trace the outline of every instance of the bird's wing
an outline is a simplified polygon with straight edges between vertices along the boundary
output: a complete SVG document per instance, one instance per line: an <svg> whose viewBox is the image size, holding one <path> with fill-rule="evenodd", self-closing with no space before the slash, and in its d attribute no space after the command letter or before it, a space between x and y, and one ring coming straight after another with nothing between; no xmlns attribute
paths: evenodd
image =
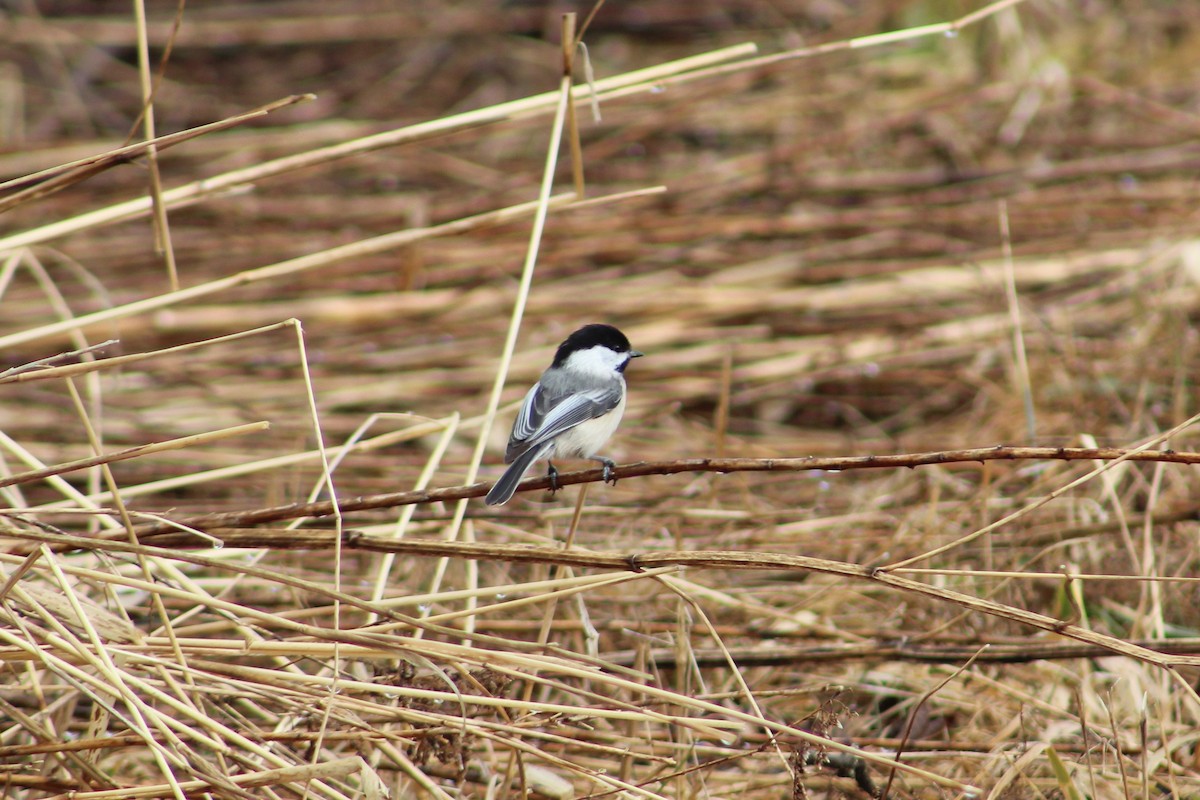
<svg viewBox="0 0 1200 800"><path fill-rule="evenodd" d="M523 443L536 432L541 421L549 407L547 403L548 396L540 382L534 384L527 393L514 421L510 437L510 446L515 443Z"/></svg>
<svg viewBox="0 0 1200 800"><path fill-rule="evenodd" d="M623 388L618 380L608 385L566 394L557 394L540 383L535 385L528 393L516 418L506 453L505 463L510 463L522 453L549 441L568 430L586 421L603 415L613 410L620 402Z"/></svg>

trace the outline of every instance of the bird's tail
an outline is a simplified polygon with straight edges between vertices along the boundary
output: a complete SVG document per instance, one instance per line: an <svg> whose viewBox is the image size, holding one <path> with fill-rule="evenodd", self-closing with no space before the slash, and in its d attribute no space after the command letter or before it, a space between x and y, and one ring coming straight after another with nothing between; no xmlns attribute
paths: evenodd
<svg viewBox="0 0 1200 800"><path fill-rule="evenodd" d="M532 448L517 456L487 494L485 501L487 505L501 505L505 503L513 496L519 483L533 463L544 456L553 446L553 442L548 442L537 447Z"/></svg>

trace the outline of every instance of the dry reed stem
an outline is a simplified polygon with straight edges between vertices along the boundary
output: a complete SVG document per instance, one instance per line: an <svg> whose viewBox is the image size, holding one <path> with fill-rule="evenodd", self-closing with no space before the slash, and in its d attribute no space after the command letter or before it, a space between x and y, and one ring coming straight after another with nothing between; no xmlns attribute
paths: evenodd
<svg viewBox="0 0 1200 800"><path fill-rule="evenodd" d="M170 290L178 290L180 286L166 208L162 197L163 191L157 147L152 144L145 150L146 162L148 168L156 253L164 259ZM154 106L154 82L150 70L149 50L146 28L146 14L144 0L135 0L134 11L139 79L143 104L140 119L146 141L152 141L156 136L156 130ZM170 53L169 41L164 57Z"/></svg>
<svg viewBox="0 0 1200 800"><path fill-rule="evenodd" d="M198 181L163 193L161 200L168 207L244 186L292 171L311 167L368 151L410 143L466 129L531 115L543 114L557 107L559 92L553 92L454 116L288 157ZM746 44L628 73L598 82L595 90L601 98L618 90L629 92L644 92L664 78L683 75L707 65L737 58L754 52L755 46ZM0 238L0 253L45 242L95 226L138 216L150 209L149 199L126 202L20 234ZM587 96L592 90L585 86L571 90L575 96Z"/></svg>
<svg viewBox="0 0 1200 800"><path fill-rule="evenodd" d="M572 93L572 72L568 67L562 76L550 128L550 139L547 149L527 248L499 362L488 398L480 433L467 468L466 480L470 483L474 479L481 464L513 356L525 309L532 286L535 267L551 201L558 155ZM467 504L464 497L455 507L454 516L444 535L445 541L455 541L459 536L466 514ZM450 562L441 560L430 584L430 591L437 593ZM563 43L573 41L573 14L564 18ZM569 66L570 54L568 48L564 56Z"/></svg>
<svg viewBox="0 0 1200 800"><path fill-rule="evenodd" d="M668 566L715 569L809 570L878 583L893 588L949 602L969 610L993 615L1091 644L1108 647L1111 651L1163 667L1182 666L1200 666L1200 659L1183 656L1165 656L1114 637L1095 633L1064 621L896 576L878 569L814 558L773 553L753 553L689 551L587 553L523 546L445 542L401 542L347 533L347 539L339 545L337 536L310 530L301 542L293 530L284 535L267 532L239 531L237 537L241 546L283 548L316 546L321 549L339 546L382 552L394 552L417 556L563 565L586 568L646 570ZM120 551L124 549L114 541L87 545L80 538L12 532L13 537L62 545L98 547ZM214 535L224 534L226 543L233 539L233 531L218 531ZM170 549L154 547L145 551L166 555Z"/></svg>
<svg viewBox="0 0 1200 800"><path fill-rule="evenodd" d="M349 757L307 765L298 765L275 769L240 774L231 779L233 786L246 789L303 784L316 780L335 780L346 777L366 769L366 765L360 757ZM190 794L211 791L222 788L220 782L193 780L174 784L152 785L114 790L73 792L60 796L52 796L52 800L67 800L72 797L81 800L118 800L122 798L148 798L159 797L167 790L183 792Z"/></svg>
<svg viewBox="0 0 1200 800"><path fill-rule="evenodd" d="M464 232L482 226L505 223L537 209L539 203L526 203L426 228L405 230L251 270L202 284L155 296L116 307L0 338L0 347L11 347L110 321L153 311L236 287L277 279L301 272L327 266L346 260L399 248L428 238ZM572 197L566 195L556 198L556 205L568 203ZM607 199L620 200L640 193L634 193Z"/></svg>
<svg viewBox="0 0 1200 800"><path fill-rule="evenodd" d="M47 467L43 469L14 474L0 479L0 487L42 479L51 476L146 455L200 445L234 436L265 430L269 428L269 422L262 421L216 431L166 441L126 448L119 451Z"/></svg>

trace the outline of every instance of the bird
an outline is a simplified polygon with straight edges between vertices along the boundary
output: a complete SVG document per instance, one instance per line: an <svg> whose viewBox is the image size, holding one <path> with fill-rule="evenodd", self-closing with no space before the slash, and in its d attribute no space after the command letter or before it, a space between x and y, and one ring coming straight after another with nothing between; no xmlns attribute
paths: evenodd
<svg viewBox="0 0 1200 800"><path fill-rule="evenodd" d="M626 404L626 384L624 373L631 360L645 355L632 348L626 335L612 325L593 322L574 331L558 346L552 363L526 394L512 428L504 459L509 466L487 494L485 501L488 505L502 505L511 498L524 475L537 460L547 459L552 491L556 489L556 471L550 458L586 458L604 465L603 480L615 483L612 473L615 463L611 458L597 454L619 426Z"/></svg>

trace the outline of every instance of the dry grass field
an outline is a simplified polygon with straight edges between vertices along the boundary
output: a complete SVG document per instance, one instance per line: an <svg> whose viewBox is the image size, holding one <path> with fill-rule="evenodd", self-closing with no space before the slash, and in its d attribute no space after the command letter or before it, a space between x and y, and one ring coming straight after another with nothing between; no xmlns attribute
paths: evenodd
<svg viewBox="0 0 1200 800"><path fill-rule="evenodd" d="M1197 439L1200 293L1200 19L1184 2L1116 0L648 0L591 7L560 3L27 0L0 5L0 783L9 798L745 798L1200 798L1200 443ZM630 407L609 451L621 464L613 487L588 462L561 462L563 490L551 496L539 471L507 506L485 507L516 404L569 331L594 320L617 324L646 356L629 367ZM587 48L560 45L571 23Z"/></svg>

